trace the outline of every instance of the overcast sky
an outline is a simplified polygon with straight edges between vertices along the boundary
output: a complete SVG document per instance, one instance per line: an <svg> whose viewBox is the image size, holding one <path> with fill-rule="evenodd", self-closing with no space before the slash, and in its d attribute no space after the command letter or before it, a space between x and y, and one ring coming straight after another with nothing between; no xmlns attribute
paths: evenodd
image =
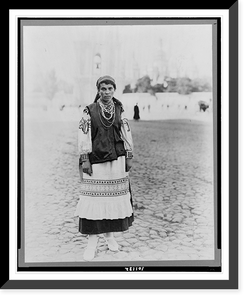
<svg viewBox="0 0 249 300"><path fill-rule="evenodd" d="M177 68L181 68L183 75L193 76L193 70L199 77L206 76L210 77L212 73L212 25L207 25L128 25L124 26L25 26L23 42L24 48L24 61L26 80L31 79L37 70L44 72L54 68L59 77L72 82L75 75L75 59L74 40L85 40L98 43L101 35L101 43L109 43L109 37L113 31L118 32L118 38L122 51L121 59L125 61L126 65L130 63L135 59L141 71L146 72L146 68L153 65L156 56L161 46L165 53L169 69L172 76L176 75ZM101 34L96 36L96 30Z"/></svg>

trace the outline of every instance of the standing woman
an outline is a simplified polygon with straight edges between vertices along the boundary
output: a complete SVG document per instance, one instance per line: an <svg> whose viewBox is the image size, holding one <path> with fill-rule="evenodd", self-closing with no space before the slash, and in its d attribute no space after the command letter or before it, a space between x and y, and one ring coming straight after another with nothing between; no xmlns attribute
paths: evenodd
<svg viewBox="0 0 249 300"><path fill-rule="evenodd" d="M94 102L86 107L83 111L83 115L79 123L78 138L79 160L81 184L81 193L79 202L78 202L75 215L79 216L79 231L83 234L88 234L88 243L84 255L84 259L88 261L94 259L98 241L98 234L104 234L109 249L113 251L118 251L119 247L114 238L113 232L119 232L126 231L131 226L134 219L132 204L132 196L130 187L129 172L132 165L133 147L131 132L128 121L125 117L123 107L121 102L113 97L116 87L115 80L109 76L104 76L99 78L96 84L98 92Z"/></svg>

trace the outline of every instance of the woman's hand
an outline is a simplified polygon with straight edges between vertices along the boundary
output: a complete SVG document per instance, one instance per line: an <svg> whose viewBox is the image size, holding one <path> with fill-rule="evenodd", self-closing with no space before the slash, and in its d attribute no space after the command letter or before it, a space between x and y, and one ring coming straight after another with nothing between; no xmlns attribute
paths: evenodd
<svg viewBox="0 0 249 300"><path fill-rule="evenodd" d="M82 163L82 169L83 173L85 173L89 175L90 177L92 174L92 168L91 164L89 160L86 160L86 161Z"/></svg>
<svg viewBox="0 0 249 300"><path fill-rule="evenodd" d="M132 159L130 158L126 158L126 172L129 172L132 167Z"/></svg>

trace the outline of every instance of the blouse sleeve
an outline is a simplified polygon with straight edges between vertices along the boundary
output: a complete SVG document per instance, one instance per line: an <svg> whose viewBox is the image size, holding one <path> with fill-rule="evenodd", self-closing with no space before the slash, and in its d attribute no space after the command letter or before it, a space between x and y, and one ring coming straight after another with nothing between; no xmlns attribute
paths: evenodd
<svg viewBox="0 0 249 300"><path fill-rule="evenodd" d="M121 115L121 137L124 142L124 146L126 151L126 155L128 158L132 158L133 156L133 143L131 131L129 123L127 118L125 115L124 110Z"/></svg>
<svg viewBox="0 0 249 300"><path fill-rule="evenodd" d="M78 153L80 157L83 155L85 155L92 152L92 148L91 131L91 118L87 107L83 111L82 117L79 122L78 137Z"/></svg>

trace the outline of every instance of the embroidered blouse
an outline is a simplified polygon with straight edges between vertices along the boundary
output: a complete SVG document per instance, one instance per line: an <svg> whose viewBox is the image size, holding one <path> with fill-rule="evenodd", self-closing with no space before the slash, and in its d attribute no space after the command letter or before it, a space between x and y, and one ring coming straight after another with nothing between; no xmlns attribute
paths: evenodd
<svg viewBox="0 0 249 300"><path fill-rule="evenodd" d="M81 156L87 154L91 154L93 150L92 135L91 115L90 115L88 106L83 111L82 117L81 118L79 122L78 139L78 150L79 156ZM124 143L124 148L126 152L126 157L132 157L133 155L133 145L132 136L128 120L124 112L123 108L122 106L121 113L121 119L120 136L122 140Z"/></svg>

